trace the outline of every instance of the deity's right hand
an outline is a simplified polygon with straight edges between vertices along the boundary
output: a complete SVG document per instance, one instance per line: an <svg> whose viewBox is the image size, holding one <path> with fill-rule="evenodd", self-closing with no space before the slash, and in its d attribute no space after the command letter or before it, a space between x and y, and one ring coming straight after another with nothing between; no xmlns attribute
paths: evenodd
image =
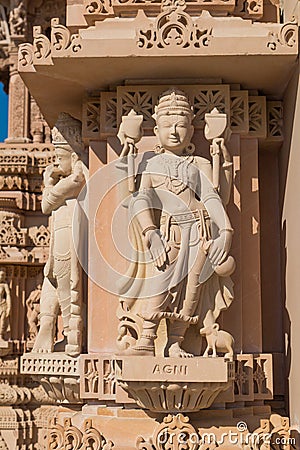
<svg viewBox="0 0 300 450"><path fill-rule="evenodd" d="M147 232L146 236L145 236L148 242L150 254L154 264L158 269L162 269L165 265L167 260L167 252L169 248L167 244L164 240L161 234L159 229L151 230Z"/></svg>
<svg viewBox="0 0 300 450"><path fill-rule="evenodd" d="M57 183L61 174L61 173L58 168L55 164L51 164L46 167L46 168L43 175L44 183L46 187L53 186Z"/></svg>

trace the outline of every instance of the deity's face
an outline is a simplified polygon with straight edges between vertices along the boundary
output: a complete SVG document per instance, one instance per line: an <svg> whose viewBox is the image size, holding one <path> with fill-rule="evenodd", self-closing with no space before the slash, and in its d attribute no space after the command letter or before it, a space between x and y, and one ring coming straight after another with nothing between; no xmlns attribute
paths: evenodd
<svg viewBox="0 0 300 450"><path fill-rule="evenodd" d="M69 176L72 172L72 152L66 150L62 148L56 148L55 151L57 170L60 172L65 176Z"/></svg>
<svg viewBox="0 0 300 450"><path fill-rule="evenodd" d="M169 115L165 115L158 117L157 121L157 125L154 129L156 135L158 136L160 143L164 149L173 153L180 154L189 144L193 134L194 128L191 123L191 117L186 115L173 114Z"/></svg>
<svg viewBox="0 0 300 450"><path fill-rule="evenodd" d="M5 281L6 275L4 271L0 271L0 283L3 283Z"/></svg>

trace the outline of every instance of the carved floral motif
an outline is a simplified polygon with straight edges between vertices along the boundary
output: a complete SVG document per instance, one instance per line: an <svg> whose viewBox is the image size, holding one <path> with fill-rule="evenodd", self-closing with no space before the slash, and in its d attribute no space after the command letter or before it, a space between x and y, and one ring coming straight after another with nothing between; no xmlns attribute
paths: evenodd
<svg viewBox="0 0 300 450"><path fill-rule="evenodd" d="M184 12L186 5L184 0L179 1L175 0L162 2L162 11L153 24L152 23L148 29L141 29L137 31L137 44L139 48L151 49L154 47L161 48L174 47L187 48L192 47L196 48L207 47L210 41L212 33L212 28L203 27L202 29L197 23L194 23L190 15Z"/></svg>

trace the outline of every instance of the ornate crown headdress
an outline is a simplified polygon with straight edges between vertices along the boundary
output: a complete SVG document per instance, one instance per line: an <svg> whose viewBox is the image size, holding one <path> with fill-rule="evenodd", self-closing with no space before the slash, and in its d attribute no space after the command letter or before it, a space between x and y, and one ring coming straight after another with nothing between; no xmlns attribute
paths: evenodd
<svg viewBox="0 0 300 450"><path fill-rule="evenodd" d="M152 117L156 120L161 116L174 114L191 116L191 121L194 117L193 108L190 103L187 95L182 91L177 88L170 88L161 95L159 99L158 104L155 108L155 112Z"/></svg>
<svg viewBox="0 0 300 450"><path fill-rule="evenodd" d="M56 123L52 130L52 142L55 147L60 147L68 151L73 152L80 153L83 151L84 147L82 139L82 126L81 122L73 117L67 113L60 113Z"/></svg>

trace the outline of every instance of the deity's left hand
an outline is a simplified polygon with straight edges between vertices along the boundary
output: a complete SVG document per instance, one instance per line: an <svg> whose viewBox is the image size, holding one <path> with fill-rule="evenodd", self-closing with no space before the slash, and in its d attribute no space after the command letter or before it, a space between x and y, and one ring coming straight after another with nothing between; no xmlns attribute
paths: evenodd
<svg viewBox="0 0 300 450"><path fill-rule="evenodd" d="M208 254L210 260L213 266L216 266L223 263L227 257L230 249L231 247L232 237L232 233L228 231L223 231L220 235L219 237L212 241Z"/></svg>

